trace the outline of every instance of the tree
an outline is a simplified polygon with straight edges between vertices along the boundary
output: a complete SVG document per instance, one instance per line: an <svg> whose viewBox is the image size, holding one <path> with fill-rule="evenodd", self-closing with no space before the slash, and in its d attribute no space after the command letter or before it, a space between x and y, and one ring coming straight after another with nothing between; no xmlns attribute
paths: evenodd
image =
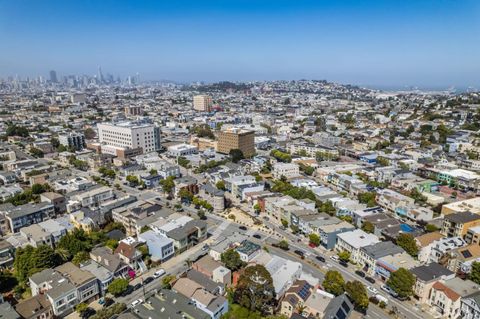
<svg viewBox="0 0 480 319"><path fill-rule="evenodd" d="M281 219L282 226L286 228L287 226L288 228L288 221L287 221L283 219Z"/></svg>
<svg viewBox="0 0 480 319"><path fill-rule="evenodd" d="M78 266L79 265L83 262L89 260L90 258L90 256L88 252L84 251L83 252L79 252L73 257L72 262L74 264Z"/></svg>
<svg viewBox="0 0 480 319"><path fill-rule="evenodd" d="M174 176L170 176L160 181L160 185L161 185L164 192L167 193L171 194L175 186L174 180L175 178Z"/></svg>
<svg viewBox="0 0 480 319"><path fill-rule="evenodd" d="M110 239L105 242L105 246L111 248L109 249L115 250L117 248L118 244L118 240L114 239Z"/></svg>
<svg viewBox="0 0 480 319"><path fill-rule="evenodd" d="M345 284L345 291L351 299L357 310L364 311L368 308L369 302L367 291L364 285L360 282L356 280L352 281Z"/></svg>
<svg viewBox="0 0 480 319"><path fill-rule="evenodd" d="M197 216L200 218L198 219L205 220L207 219L205 212L203 210L199 210L197 213Z"/></svg>
<svg viewBox="0 0 480 319"><path fill-rule="evenodd" d="M30 153L35 157L39 158L43 158L44 156L44 152L40 149L33 147L31 148L30 149Z"/></svg>
<svg viewBox="0 0 480 319"><path fill-rule="evenodd" d="M272 278L270 274L263 265L255 265L253 266L247 267L240 277L234 295L234 299L236 303L252 311L258 311L263 314L269 313L275 302L275 291Z"/></svg>
<svg viewBox="0 0 480 319"><path fill-rule="evenodd" d="M194 195L186 188L183 188L179 190L178 195L179 196L181 200L185 200L189 202L191 202L193 199Z"/></svg>
<svg viewBox="0 0 480 319"><path fill-rule="evenodd" d="M478 284L480 284L480 262L473 262L471 266L471 271L468 277L469 279Z"/></svg>
<svg viewBox="0 0 480 319"><path fill-rule="evenodd" d="M232 272L237 270L243 267L245 264L241 259L239 254L238 253L238 252L233 249L228 249L228 250L221 254L221 259L222 263L224 263L226 268L230 269Z"/></svg>
<svg viewBox="0 0 480 319"><path fill-rule="evenodd" d="M320 244L320 237L319 235L315 233L311 233L310 235L309 233L309 239L310 243L316 246L319 246Z"/></svg>
<svg viewBox="0 0 480 319"><path fill-rule="evenodd" d="M162 288L166 289L170 289L171 287L171 282L176 279L175 275L167 275L162 278Z"/></svg>
<svg viewBox="0 0 480 319"><path fill-rule="evenodd" d="M395 291L398 295L398 296L403 298L413 295L413 286L415 282L415 277L406 269L401 267L397 270L391 274L386 284Z"/></svg>
<svg viewBox="0 0 480 319"><path fill-rule="evenodd" d="M15 256L14 264L15 274L19 282L25 283L31 275L48 268L53 268L57 266L62 262L60 258L50 246L42 245L35 248L30 245L24 248L17 248Z"/></svg>
<svg viewBox="0 0 480 319"><path fill-rule="evenodd" d="M18 283L18 282L14 275L10 272L6 270L2 270L1 272L0 270L0 293L4 293L9 291L13 289Z"/></svg>
<svg viewBox="0 0 480 319"><path fill-rule="evenodd" d="M343 293L344 291L344 286L345 282L342 276L339 272L334 270L329 270L325 275L322 285L325 290L326 291L337 296Z"/></svg>
<svg viewBox="0 0 480 319"><path fill-rule="evenodd" d="M283 250L287 250L289 249L289 245L287 241L286 240L282 240L276 244L277 247Z"/></svg>
<svg viewBox="0 0 480 319"><path fill-rule="evenodd" d="M130 185L134 187L138 185L140 182L137 176L133 175L127 175L126 180Z"/></svg>
<svg viewBox="0 0 480 319"><path fill-rule="evenodd" d="M117 278L113 280L108 287L108 292L116 297L120 296L121 294L127 290L128 286L128 280L126 279L121 278Z"/></svg>
<svg viewBox="0 0 480 319"><path fill-rule="evenodd" d="M88 252L92 249L92 244L90 239L85 232L81 229L76 229L71 233L67 234L61 238L57 246L58 248L62 248L68 251L71 255L75 256L78 252Z"/></svg>
<svg viewBox="0 0 480 319"><path fill-rule="evenodd" d="M242 151L239 149L231 149L229 153L230 156L233 163L236 163L243 159L244 159L244 155Z"/></svg>
<svg viewBox="0 0 480 319"><path fill-rule="evenodd" d="M413 235L405 233L401 233L397 238L396 240L396 244L401 247L409 254L415 258L418 254L418 247L414 238Z"/></svg>
<svg viewBox="0 0 480 319"><path fill-rule="evenodd" d="M153 176L157 175L158 173L158 171L157 170L152 168L149 172L150 175Z"/></svg>
<svg viewBox="0 0 480 319"><path fill-rule="evenodd" d="M179 165L185 168L189 168L190 166L190 161L184 157L180 156L181 157L178 157L177 161L178 165Z"/></svg>
<svg viewBox="0 0 480 319"><path fill-rule="evenodd" d="M94 131L92 128L88 128L84 130L84 135L86 139L94 139L96 135L95 129Z"/></svg>
<svg viewBox="0 0 480 319"><path fill-rule="evenodd" d="M431 224L427 224L425 227L425 231L431 233L429 232L434 232L440 229L435 225Z"/></svg>
<svg viewBox="0 0 480 319"><path fill-rule="evenodd" d="M218 181L215 186L216 186L217 189L225 191L226 189L225 182L221 180L222 181Z"/></svg>
<svg viewBox="0 0 480 319"><path fill-rule="evenodd" d="M27 137L29 136L29 132L28 129L22 126L17 126L16 124L12 124L12 123L8 125L6 131L6 136L14 136Z"/></svg>
<svg viewBox="0 0 480 319"><path fill-rule="evenodd" d="M344 250L344 251L339 252L338 255L338 256L340 260L345 262L349 262L350 258L350 252Z"/></svg>
<svg viewBox="0 0 480 319"><path fill-rule="evenodd" d="M374 192L365 192L363 193L357 195L359 196L357 196L360 203L361 203L367 204L367 207L372 207L377 206L377 205L375 197L376 197L376 193Z"/></svg>
<svg viewBox="0 0 480 319"><path fill-rule="evenodd" d="M373 233L375 228L373 224L369 221L365 221L362 226L361 229L367 233Z"/></svg>
<svg viewBox="0 0 480 319"><path fill-rule="evenodd" d="M87 304L82 302L75 306L75 310L81 315L87 310L88 306Z"/></svg>

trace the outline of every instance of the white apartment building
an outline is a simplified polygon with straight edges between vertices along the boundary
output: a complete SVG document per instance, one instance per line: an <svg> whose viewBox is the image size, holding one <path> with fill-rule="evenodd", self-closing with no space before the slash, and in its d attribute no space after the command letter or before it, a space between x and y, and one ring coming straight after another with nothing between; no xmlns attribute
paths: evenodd
<svg viewBox="0 0 480 319"><path fill-rule="evenodd" d="M351 253L350 260L356 263L360 262L360 248L364 247L379 243L380 241L377 236L367 233L360 229L359 229L348 232L341 233L337 235L337 243L335 247L338 252L347 251Z"/></svg>
<svg viewBox="0 0 480 319"><path fill-rule="evenodd" d="M160 148L160 129L153 124L144 122L121 122L117 123L103 123L97 125L98 129L99 140L102 144L111 147L101 148L106 150L106 152L111 151L115 153L111 155L116 155L115 148L122 149L133 149L142 148L143 153L158 151Z"/></svg>
<svg viewBox="0 0 480 319"><path fill-rule="evenodd" d="M212 103L212 99L210 96L206 95L195 95L193 99L193 106L194 110L200 111L203 112L209 112L211 111Z"/></svg>
<svg viewBox="0 0 480 319"><path fill-rule="evenodd" d="M275 179L280 179L284 175L287 179L300 176L299 167L299 165L292 163L277 163L273 165L273 167L272 174Z"/></svg>

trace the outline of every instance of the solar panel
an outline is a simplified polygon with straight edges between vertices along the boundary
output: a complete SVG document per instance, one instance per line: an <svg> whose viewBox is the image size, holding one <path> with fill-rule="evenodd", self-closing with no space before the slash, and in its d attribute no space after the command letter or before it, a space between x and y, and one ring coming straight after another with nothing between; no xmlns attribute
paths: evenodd
<svg viewBox="0 0 480 319"><path fill-rule="evenodd" d="M461 252L464 258L468 258L472 257L472 255L470 251L469 250L465 250Z"/></svg>

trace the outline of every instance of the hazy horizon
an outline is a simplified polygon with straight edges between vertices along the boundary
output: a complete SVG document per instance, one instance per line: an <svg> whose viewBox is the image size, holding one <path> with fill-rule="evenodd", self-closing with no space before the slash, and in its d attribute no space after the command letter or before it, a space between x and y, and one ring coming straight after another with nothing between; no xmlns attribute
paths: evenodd
<svg viewBox="0 0 480 319"><path fill-rule="evenodd" d="M94 75L100 65L104 74L109 73L123 77L139 73L142 80L169 80L177 82L256 81L314 79L325 79L332 82L371 87L403 87L438 88L480 86L480 2L471 0L451 1L444 0L404 1L333 1L178 1L174 2L136 1L0 1L0 37L3 45L0 54L0 77L15 76L47 76L50 70L56 70L59 75L81 74Z"/></svg>

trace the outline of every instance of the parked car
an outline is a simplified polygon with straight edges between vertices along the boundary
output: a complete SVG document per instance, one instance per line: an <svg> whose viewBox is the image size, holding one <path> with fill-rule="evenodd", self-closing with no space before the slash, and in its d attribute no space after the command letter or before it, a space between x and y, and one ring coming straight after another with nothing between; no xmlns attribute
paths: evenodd
<svg viewBox="0 0 480 319"><path fill-rule="evenodd" d="M242 225L243 226L239 226L239 229L242 230L246 231L247 229L247 227Z"/></svg>
<svg viewBox="0 0 480 319"><path fill-rule="evenodd" d="M102 305L103 308L106 308L112 305L113 303L114 305L114 300L111 298L105 297L104 299L104 303Z"/></svg>
<svg viewBox="0 0 480 319"><path fill-rule="evenodd" d="M96 312L93 308L89 307L84 311L82 313L81 318L83 319L87 319L96 314Z"/></svg>
<svg viewBox="0 0 480 319"><path fill-rule="evenodd" d="M155 277L153 278L158 278L164 275L165 274L165 270L163 269L159 269L159 270L155 272L153 276Z"/></svg>
<svg viewBox="0 0 480 319"><path fill-rule="evenodd" d="M371 286L367 286L367 290L371 292L373 294L378 294L379 292L376 288Z"/></svg>
<svg viewBox="0 0 480 319"><path fill-rule="evenodd" d="M331 255L331 259L338 262L339 261L339 257L337 255L333 255L332 257Z"/></svg>
<svg viewBox="0 0 480 319"><path fill-rule="evenodd" d="M320 256L316 256L315 258L319 261L321 262L325 262L326 261L324 257Z"/></svg>
<svg viewBox="0 0 480 319"><path fill-rule="evenodd" d="M260 236L262 235L257 234L254 234L253 237L259 239L263 238Z"/></svg>
<svg viewBox="0 0 480 319"><path fill-rule="evenodd" d="M348 267L348 262L341 260L340 259L339 264L346 268Z"/></svg>
<svg viewBox="0 0 480 319"><path fill-rule="evenodd" d="M371 283L374 284L375 283L375 279L374 279L371 277L367 277L369 276L365 277L365 281L366 280Z"/></svg>
<svg viewBox="0 0 480 319"><path fill-rule="evenodd" d="M146 277L148 278L144 279L144 283L145 285L148 284L154 280L154 278L152 277Z"/></svg>
<svg viewBox="0 0 480 319"><path fill-rule="evenodd" d="M137 284L134 286L133 287L134 292L135 291L141 288L143 286L141 285L143 284L139 283Z"/></svg>
<svg viewBox="0 0 480 319"><path fill-rule="evenodd" d="M132 286L130 285L128 285L126 290L120 295L122 296L126 296L133 292L134 291Z"/></svg>
<svg viewBox="0 0 480 319"><path fill-rule="evenodd" d="M298 255L303 259L305 258L305 252L301 250L295 250L294 253Z"/></svg>
<svg viewBox="0 0 480 319"><path fill-rule="evenodd" d="M393 289L388 286L384 284L384 285L381 286L382 291L383 290L394 297L397 297L398 295Z"/></svg>
<svg viewBox="0 0 480 319"><path fill-rule="evenodd" d="M138 306L137 305L142 303L144 301L141 299L136 299L138 300L134 300L131 304L131 308L132 307Z"/></svg>
<svg viewBox="0 0 480 319"><path fill-rule="evenodd" d="M357 270L356 272L355 270L355 274L356 274L361 277L364 278L365 278L366 274L365 276L365 273L359 270Z"/></svg>

